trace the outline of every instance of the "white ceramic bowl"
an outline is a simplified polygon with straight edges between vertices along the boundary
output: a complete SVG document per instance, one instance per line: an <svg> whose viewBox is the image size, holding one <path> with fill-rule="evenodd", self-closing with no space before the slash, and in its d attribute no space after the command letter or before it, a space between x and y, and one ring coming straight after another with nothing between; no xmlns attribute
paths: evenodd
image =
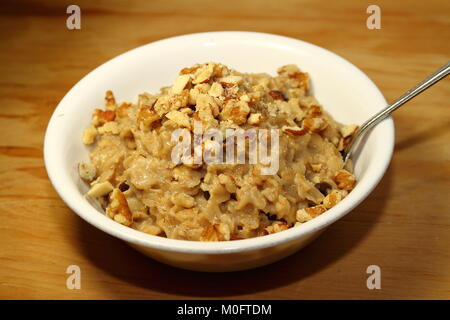
<svg viewBox="0 0 450 320"><path fill-rule="evenodd" d="M156 93L160 87L171 84L181 68L208 61L220 62L243 72L264 72L275 74L278 67L287 64L296 64L311 75L314 94L319 101L339 122L359 124L385 106L386 102L380 91L368 77L352 64L332 52L305 42L277 35L249 32L209 32L175 37L148 44L125 53L105 63L88 74L69 91L56 108L46 131L44 152L46 169L54 187L66 204L82 218L99 229L125 241L138 250L159 261L185 269L216 272L248 269L270 263L292 254L318 236L325 228L345 215L367 197L383 176L392 156L394 141L394 125L391 118L386 119L373 130L358 158L355 168L355 172L358 182L354 190L340 203L320 216L300 226L278 233L262 237L228 242L200 242L176 240L149 235L121 225L106 217L99 207L87 201L83 195L88 190L77 174L77 163L88 158L88 149L81 142L82 131L89 122L93 109L103 106L104 91L112 89L119 101L124 100L135 101L138 94L145 91Z"/></svg>

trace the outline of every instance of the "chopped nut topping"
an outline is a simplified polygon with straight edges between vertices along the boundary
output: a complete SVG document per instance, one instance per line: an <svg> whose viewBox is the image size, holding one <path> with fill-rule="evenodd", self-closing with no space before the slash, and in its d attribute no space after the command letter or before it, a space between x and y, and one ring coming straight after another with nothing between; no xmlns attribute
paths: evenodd
<svg viewBox="0 0 450 320"><path fill-rule="evenodd" d="M181 75L177 77L174 84L171 89L171 93L174 94L181 94L184 89L189 82L191 78L190 75Z"/></svg>
<svg viewBox="0 0 450 320"><path fill-rule="evenodd" d="M242 101L237 101L230 100L224 107L220 115L223 121L224 120L230 120L239 125L243 124L247 121L247 117L250 111L248 104Z"/></svg>
<svg viewBox="0 0 450 320"><path fill-rule="evenodd" d="M116 105L116 102L113 94L112 91L108 90L105 95L106 109L115 109Z"/></svg>
<svg viewBox="0 0 450 320"><path fill-rule="evenodd" d="M358 128L358 126L356 125L346 125L341 127L340 130L341 135L345 138L351 136L355 133Z"/></svg>
<svg viewBox="0 0 450 320"><path fill-rule="evenodd" d="M321 205L317 205L317 206L302 209L298 210L296 215L297 221L302 222L306 222L320 215L326 211L327 210L325 206Z"/></svg>
<svg viewBox="0 0 450 320"><path fill-rule="evenodd" d="M322 167L322 164L318 163L319 164L311 164L311 167L313 171L317 173L321 171Z"/></svg>
<svg viewBox="0 0 450 320"><path fill-rule="evenodd" d="M78 166L78 169L80 177L85 180L90 182L91 181L95 178L96 174L96 169L94 165L93 164L81 162Z"/></svg>
<svg viewBox="0 0 450 320"><path fill-rule="evenodd" d="M182 112L178 111L172 111L168 113L167 112L166 117L169 119L175 122L181 127L187 128L189 129L191 128L190 121L188 115Z"/></svg>
<svg viewBox="0 0 450 320"><path fill-rule="evenodd" d="M211 87L208 93L211 96L215 97L219 97L223 95L224 91L224 90L220 83L214 82Z"/></svg>
<svg viewBox="0 0 450 320"><path fill-rule="evenodd" d="M101 111L103 110L97 109L95 110L94 111L93 118L93 122L94 126L100 126L110 121L114 121L115 117L115 111L109 110Z"/></svg>
<svg viewBox="0 0 450 320"><path fill-rule="evenodd" d="M219 82L222 87L225 88L231 88L237 85L235 83L231 83L222 81L220 82Z"/></svg>
<svg viewBox="0 0 450 320"><path fill-rule="evenodd" d="M353 189L356 183L356 180L354 176L349 172L345 170L339 170L335 176L334 179L337 184L338 188L341 189L349 191Z"/></svg>
<svg viewBox="0 0 450 320"><path fill-rule="evenodd" d="M111 134L115 135L119 134L120 131L117 122L112 121L106 123L102 126L98 128L98 133L101 134Z"/></svg>
<svg viewBox="0 0 450 320"><path fill-rule="evenodd" d="M110 197L110 203L106 210L107 215L112 218L116 221L124 225L129 226L133 223L133 218L126 199L123 193L118 189L114 189Z"/></svg>
<svg viewBox="0 0 450 320"><path fill-rule="evenodd" d="M305 135L308 131L308 130L304 128L296 127L283 126L282 129L282 131L290 134L296 136L301 136Z"/></svg>
<svg viewBox="0 0 450 320"><path fill-rule="evenodd" d="M171 86L164 87L154 94L144 92L138 96L137 102L117 102L111 90L105 93L105 108L93 112L91 124L83 133L83 143L92 145L89 156L92 164L80 163L78 167L79 176L91 187L85 196L95 198L111 219L126 226L153 235L175 239L205 241L223 241L255 237L282 231L310 220L338 204L356 184L349 161L345 165L339 153L352 138L357 127L341 125L325 112L320 104L309 92L309 76L294 65L283 66L278 71L278 75L273 77L266 73L251 74L239 72L213 62L195 65L181 70ZM173 132L178 128L188 128L192 146L174 150ZM264 175L263 171L271 168L276 169L276 174ZM181 163L174 161L173 152L183 157ZM245 155L240 154L239 147L245 147ZM270 130L276 130L276 141ZM235 161L229 163L231 152ZM267 156L260 143L266 146ZM246 139L240 139L242 131Z"/></svg>
<svg viewBox="0 0 450 320"><path fill-rule="evenodd" d="M105 195L112 191L114 188L110 182L108 181L104 181L106 182L102 182L94 184L91 188L87 193L86 195L92 198L97 198Z"/></svg>
<svg viewBox="0 0 450 320"><path fill-rule="evenodd" d="M297 72L296 73L290 74L289 77L296 80L297 84L298 87L307 90L309 90L309 78L307 73Z"/></svg>
<svg viewBox="0 0 450 320"><path fill-rule="evenodd" d="M283 231L289 229L289 225L285 222L280 222L276 221L271 225L265 228L268 234L271 234Z"/></svg>
<svg viewBox="0 0 450 320"><path fill-rule="evenodd" d="M256 125L260 123L262 116L260 113L251 113L247 121L248 124L252 125Z"/></svg>
<svg viewBox="0 0 450 320"><path fill-rule="evenodd" d="M212 64L207 64L207 65L200 68L196 71L194 80L193 81L194 85L195 84L205 83L208 82L213 74L214 70L214 65Z"/></svg>
<svg viewBox="0 0 450 320"><path fill-rule="evenodd" d="M308 115L312 117L320 117L322 114L322 110L320 106L316 105L311 105L308 109Z"/></svg>
<svg viewBox="0 0 450 320"><path fill-rule="evenodd" d="M303 120L303 127L309 131L311 132L318 133L319 133L324 130L328 125L327 121L325 119L321 118L308 118Z"/></svg>
<svg viewBox="0 0 450 320"><path fill-rule="evenodd" d="M86 128L83 133L83 137L82 140L84 144L89 145L95 142L95 139L98 133L96 128L94 126L90 126Z"/></svg>
<svg viewBox="0 0 450 320"><path fill-rule="evenodd" d="M196 65L196 66L189 68L184 68L180 71L180 75L191 74L196 73L194 72L202 66L200 65Z"/></svg>
<svg viewBox="0 0 450 320"><path fill-rule="evenodd" d="M323 201L323 205L328 209L332 208L344 198L346 194L343 193L343 191L336 190L332 190L324 199Z"/></svg>
<svg viewBox="0 0 450 320"><path fill-rule="evenodd" d="M219 81L224 87L228 87L234 85L238 85L242 83L243 79L241 76L229 76L219 79ZM223 85L224 84L226 85Z"/></svg>
<svg viewBox="0 0 450 320"><path fill-rule="evenodd" d="M275 100L281 100L285 101L287 100L284 96L282 92L277 90L271 90L270 92L269 90L269 95Z"/></svg>
<svg viewBox="0 0 450 320"><path fill-rule="evenodd" d="M131 103L128 103L124 102L118 107L116 113L118 117L123 118L127 117L128 115L128 111L131 107L132 106Z"/></svg>
<svg viewBox="0 0 450 320"><path fill-rule="evenodd" d="M149 107L141 107L139 110L137 118L137 122L144 125L146 127L148 127L152 125L152 124L160 119L159 115Z"/></svg>
<svg viewBox="0 0 450 320"><path fill-rule="evenodd" d="M229 227L225 224L215 224L207 227L204 231L201 236L201 241L207 241L209 242L214 241L229 240L230 238L230 234Z"/></svg>

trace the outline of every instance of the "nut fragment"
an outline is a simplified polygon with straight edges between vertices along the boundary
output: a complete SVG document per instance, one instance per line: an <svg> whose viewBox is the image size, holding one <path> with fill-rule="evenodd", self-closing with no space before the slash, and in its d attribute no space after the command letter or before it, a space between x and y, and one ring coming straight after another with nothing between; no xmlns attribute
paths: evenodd
<svg viewBox="0 0 450 320"><path fill-rule="evenodd" d="M309 90L309 77L307 73L300 72L296 72L292 74L289 74L289 78L294 79L297 84L298 88L304 89L305 90Z"/></svg>
<svg viewBox="0 0 450 320"><path fill-rule="evenodd" d="M290 65L285 65L280 67L277 71L278 74L280 75L287 76L296 73L300 72L299 68L296 65L292 64L288 64Z"/></svg>
<svg viewBox="0 0 450 320"><path fill-rule="evenodd" d="M100 126L110 121L114 121L115 117L116 116L115 111L110 110L106 110L104 111L99 109L95 109L93 115L93 117L92 122L94 126Z"/></svg>
<svg viewBox="0 0 450 320"><path fill-rule="evenodd" d="M139 108L145 107L150 108L156 103L157 99L158 98L148 93L143 93L138 96L138 104Z"/></svg>
<svg viewBox="0 0 450 320"><path fill-rule="evenodd" d="M247 121L247 117L250 111L250 109L247 103L242 101L234 101L230 100L224 107L220 115L221 115L222 120L230 120L234 122L236 124L243 124Z"/></svg>
<svg viewBox="0 0 450 320"><path fill-rule="evenodd" d="M226 89L233 88L231 87L235 87L236 84L222 81L220 81L221 86Z"/></svg>
<svg viewBox="0 0 450 320"><path fill-rule="evenodd" d="M224 90L220 83L214 82L211 86L211 87L208 93L211 96L215 97L219 97L223 94Z"/></svg>
<svg viewBox="0 0 450 320"><path fill-rule="evenodd" d="M180 111L178 111L174 110L166 114L166 117L171 120L178 124L180 127L184 127L190 129L191 127L189 118L187 114Z"/></svg>
<svg viewBox="0 0 450 320"><path fill-rule="evenodd" d="M308 109L308 110L307 114L311 117L318 117L322 115L322 110L320 106L318 105L311 105Z"/></svg>
<svg viewBox="0 0 450 320"><path fill-rule="evenodd" d="M297 66L290 64L292 65L287 65L283 66L278 69L278 74L285 76L292 80L294 83L294 85L301 89L308 90L309 88L309 77L307 73L305 73L301 72Z"/></svg>
<svg viewBox="0 0 450 320"><path fill-rule="evenodd" d="M207 121L216 117L219 113L219 107L216 102L214 98L206 94L198 94L196 102L197 102L196 109L199 113L199 118L202 120Z"/></svg>
<svg viewBox="0 0 450 320"><path fill-rule="evenodd" d="M189 68L184 68L180 71L180 75L189 74L191 74L196 73L194 72L202 66L199 64L198 64L194 66Z"/></svg>
<svg viewBox="0 0 450 320"><path fill-rule="evenodd" d="M269 90L269 95L275 100L281 100L285 101L287 100L281 91L275 90L271 90L270 92Z"/></svg>
<svg viewBox="0 0 450 320"><path fill-rule="evenodd" d="M205 228L200 238L201 241L217 241L230 240L230 232L229 228L226 224L220 223L222 224L217 224L211 225Z"/></svg>
<svg viewBox="0 0 450 320"><path fill-rule="evenodd" d="M320 163L316 163L318 164L311 164L312 171L317 173L321 171L322 167L322 164Z"/></svg>
<svg viewBox="0 0 450 320"><path fill-rule="evenodd" d="M184 89L189 82L191 77L190 76L190 75L185 74L187 75L182 75L178 76L174 83L174 84L171 89L171 93L174 94L180 94Z"/></svg>
<svg viewBox="0 0 450 320"><path fill-rule="evenodd" d="M106 109L115 109L116 105L115 97L114 96L111 90L107 90L105 95Z"/></svg>
<svg viewBox="0 0 450 320"><path fill-rule="evenodd" d="M83 135L82 139L83 143L87 145L91 144L95 142L95 139L98 133L96 128L93 126L89 126L83 131Z"/></svg>
<svg viewBox="0 0 450 320"><path fill-rule="evenodd" d="M356 181L355 177L349 172L346 170L344 170L343 169L338 171L334 178L334 180L336 183L339 189L350 191L354 188Z"/></svg>
<svg viewBox="0 0 450 320"><path fill-rule="evenodd" d="M324 130L328 125L327 121L325 119L321 118L308 118L303 120L303 127L308 130L315 133L318 133Z"/></svg>
<svg viewBox="0 0 450 320"><path fill-rule="evenodd" d="M196 71L195 79L193 81L194 85L195 84L205 83L209 81L214 71L214 65L210 63L200 68Z"/></svg>
<svg viewBox="0 0 450 320"><path fill-rule="evenodd" d="M358 128L358 126L356 125L345 125L340 128L340 132L343 137L345 138L351 136L355 133Z"/></svg>
<svg viewBox="0 0 450 320"><path fill-rule="evenodd" d="M301 209L297 211L296 216L297 221L302 223L310 220L318 216L326 211L326 207L322 205L318 205L313 207Z"/></svg>
<svg viewBox="0 0 450 320"><path fill-rule="evenodd" d="M90 144L97 142L91 153L91 160L95 165L80 164L78 170L81 178L91 183L90 196L95 196L112 220L147 233L175 239L217 241L253 237L281 231L314 218L335 205L348 194L352 178L336 173L343 165L339 152L354 131L353 127L341 125L324 112L319 102L305 92L309 84L308 75L294 66L281 67L277 78L265 74L249 74L237 72L219 64L207 63L183 69L170 87L165 87L153 95L146 93L140 95L137 103L117 103L111 91L106 94L106 109L96 111L90 128L84 133L83 140ZM265 176L261 173L263 165L251 165L252 160L246 156L244 165L208 162L204 160L231 144L235 149L239 142L228 130L272 129L284 132L279 142L283 157L277 176ZM201 155L199 163L177 165L170 160L172 145L169 141L171 132L178 127L193 129L195 121L201 122L193 136L198 145L190 148L188 154ZM245 153L250 148L253 137L259 138L269 146L273 146L272 133L259 136L248 135L245 141ZM209 129L217 129L223 136L205 139ZM225 142L225 146L215 147L220 142ZM349 173L354 171L344 166Z"/></svg>
<svg viewBox="0 0 450 320"><path fill-rule="evenodd" d="M149 107L144 106L139 109L139 111L137 117L137 122L141 124L145 127L151 126L152 124L160 119L159 115L153 110Z"/></svg>
<svg viewBox="0 0 450 320"><path fill-rule="evenodd" d="M231 76L224 77L218 80L223 86L224 82L226 85L224 86L230 86L237 85L242 83L243 79L241 76L229 75Z"/></svg>
<svg viewBox="0 0 450 320"><path fill-rule="evenodd" d="M131 103L130 103L125 102L120 104L116 111L116 115L121 118L124 118L128 116L128 111L131 107L132 106Z"/></svg>
<svg viewBox="0 0 450 320"><path fill-rule="evenodd" d="M296 136L301 136L305 135L308 131L307 129L298 127L288 126L283 126L282 129L282 131L290 134Z"/></svg>
<svg viewBox="0 0 450 320"><path fill-rule="evenodd" d="M323 201L323 205L328 209L332 208L333 207L342 200L345 195L342 191L337 190L333 190L325 197Z"/></svg>
<svg viewBox="0 0 450 320"><path fill-rule="evenodd" d="M282 222L276 221L269 226L264 229L269 233L267 234L271 234L283 231L288 229L289 227L289 226L286 222Z"/></svg>
<svg viewBox="0 0 450 320"><path fill-rule="evenodd" d="M263 116L259 113L251 113L247 121L248 124L253 125L259 124L262 117Z"/></svg>
<svg viewBox="0 0 450 320"><path fill-rule="evenodd" d="M123 193L118 189L114 189L110 197L110 203L106 210L107 215L112 218L117 222L124 225L129 226L133 221L132 215L130 210L126 199Z"/></svg>
<svg viewBox="0 0 450 320"><path fill-rule="evenodd" d="M120 131L117 122L112 121L106 123L102 126L98 128L98 132L101 134L111 134L115 135L119 134Z"/></svg>
<svg viewBox="0 0 450 320"><path fill-rule="evenodd" d="M96 175L96 169L94 165L93 164L81 162L80 164L79 162L78 168L79 174L81 178L87 181L92 181Z"/></svg>
<svg viewBox="0 0 450 320"><path fill-rule="evenodd" d="M244 94L240 96L239 99L239 100L249 103L251 101L250 97L246 94Z"/></svg>
<svg viewBox="0 0 450 320"><path fill-rule="evenodd" d="M110 182L108 181L104 181L106 182L102 182L94 184L91 188L87 193L86 195L92 198L97 198L105 195L112 191L114 188Z"/></svg>

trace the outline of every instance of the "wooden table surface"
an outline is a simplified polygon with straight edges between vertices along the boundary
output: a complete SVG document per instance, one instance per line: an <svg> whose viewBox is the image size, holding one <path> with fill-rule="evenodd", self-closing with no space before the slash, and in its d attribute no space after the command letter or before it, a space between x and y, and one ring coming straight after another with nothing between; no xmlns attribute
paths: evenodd
<svg viewBox="0 0 450 320"><path fill-rule="evenodd" d="M228 0L224 3L219 1L106 1L99 5L91 1L75 1L81 8L81 30L67 30L66 23L68 1L11 1L1 4L0 43L0 298L5 299L150 299L233 298L278 299L331 299L450 298L450 132L449 79L442 81L395 113L396 133L395 153L389 169L376 190L355 210L333 225L313 244L283 261L251 271L225 274L208 274L185 271L163 265L138 253L119 240L105 234L80 219L56 194L47 177L42 156L44 132L52 112L65 93L90 70L117 55L138 46L167 37L188 33L219 30L247 30L280 34L311 42L333 51L349 60L368 74L390 102L450 58L450 1L374 1L381 9L381 30L369 30L366 25L368 1L242 1ZM81 290L66 289L66 267L77 264L81 269ZM366 285L366 267L377 264L381 269L381 290L369 290Z"/></svg>

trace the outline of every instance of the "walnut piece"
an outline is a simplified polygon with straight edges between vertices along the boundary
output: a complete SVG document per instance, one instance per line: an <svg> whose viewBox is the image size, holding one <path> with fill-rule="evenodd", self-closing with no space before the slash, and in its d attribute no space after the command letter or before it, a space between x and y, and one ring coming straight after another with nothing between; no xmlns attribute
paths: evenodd
<svg viewBox="0 0 450 320"><path fill-rule="evenodd" d="M353 189L356 183L356 179L355 178L351 173L346 170L343 169L338 171L334 178L334 180L336 183L339 189L345 190L349 191Z"/></svg>
<svg viewBox="0 0 450 320"><path fill-rule="evenodd" d="M256 125L260 123L262 116L260 113L251 113L247 121L248 124L252 125Z"/></svg>
<svg viewBox="0 0 450 320"><path fill-rule="evenodd" d="M325 119L321 118L308 118L303 120L303 127L309 131L315 133L319 133L323 131L328 125L327 121Z"/></svg>
<svg viewBox="0 0 450 320"><path fill-rule="evenodd" d="M191 78L190 75L181 75L177 77L174 84L171 89L171 93L174 94L181 94L184 89L189 82Z"/></svg>
<svg viewBox="0 0 450 320"><path fill-rule="evenodd" d="M165 116L176 123L181 127L187 128L189 129L191 128L189 116L187 114L180 111L178 111L174 110L166 114Z"/></svg>
<svg viewBox="0 0 450 320"><path fill-rule="evenodd" d="M250 110L250 109L247 103L243 101L237 101L231 100L227 102L227 103L224 107L220 115L222 120L230 120L236 124L240 125L246 123L248 114L249 114Z"/></svg>
<svg viewBox="0 0 450 320"><path fill-rule="evenodd" d="M117 222L126 226L130 226L133 221L133 218L126 199L124 195L120 190L116 188L113 191L110 196L110 203L106 210L106 214Z"/></svg>
<svg viewBox="0 0 450 320"><path fill-rule="evenodd" d="M327 210L325 206L321 205L318 205L313 207L301 209L297 211L296 216L297 221L302 223L306 222L318 216L323 213Z"/></svg>
<svg viewBox="0 0 450 320"><path fill-rule="evenodd" d="M301 136L305 135L308 131L307 129L298 127L288 126L283 126L282 129L283 132L290 134L294 136Z"/></svg>

